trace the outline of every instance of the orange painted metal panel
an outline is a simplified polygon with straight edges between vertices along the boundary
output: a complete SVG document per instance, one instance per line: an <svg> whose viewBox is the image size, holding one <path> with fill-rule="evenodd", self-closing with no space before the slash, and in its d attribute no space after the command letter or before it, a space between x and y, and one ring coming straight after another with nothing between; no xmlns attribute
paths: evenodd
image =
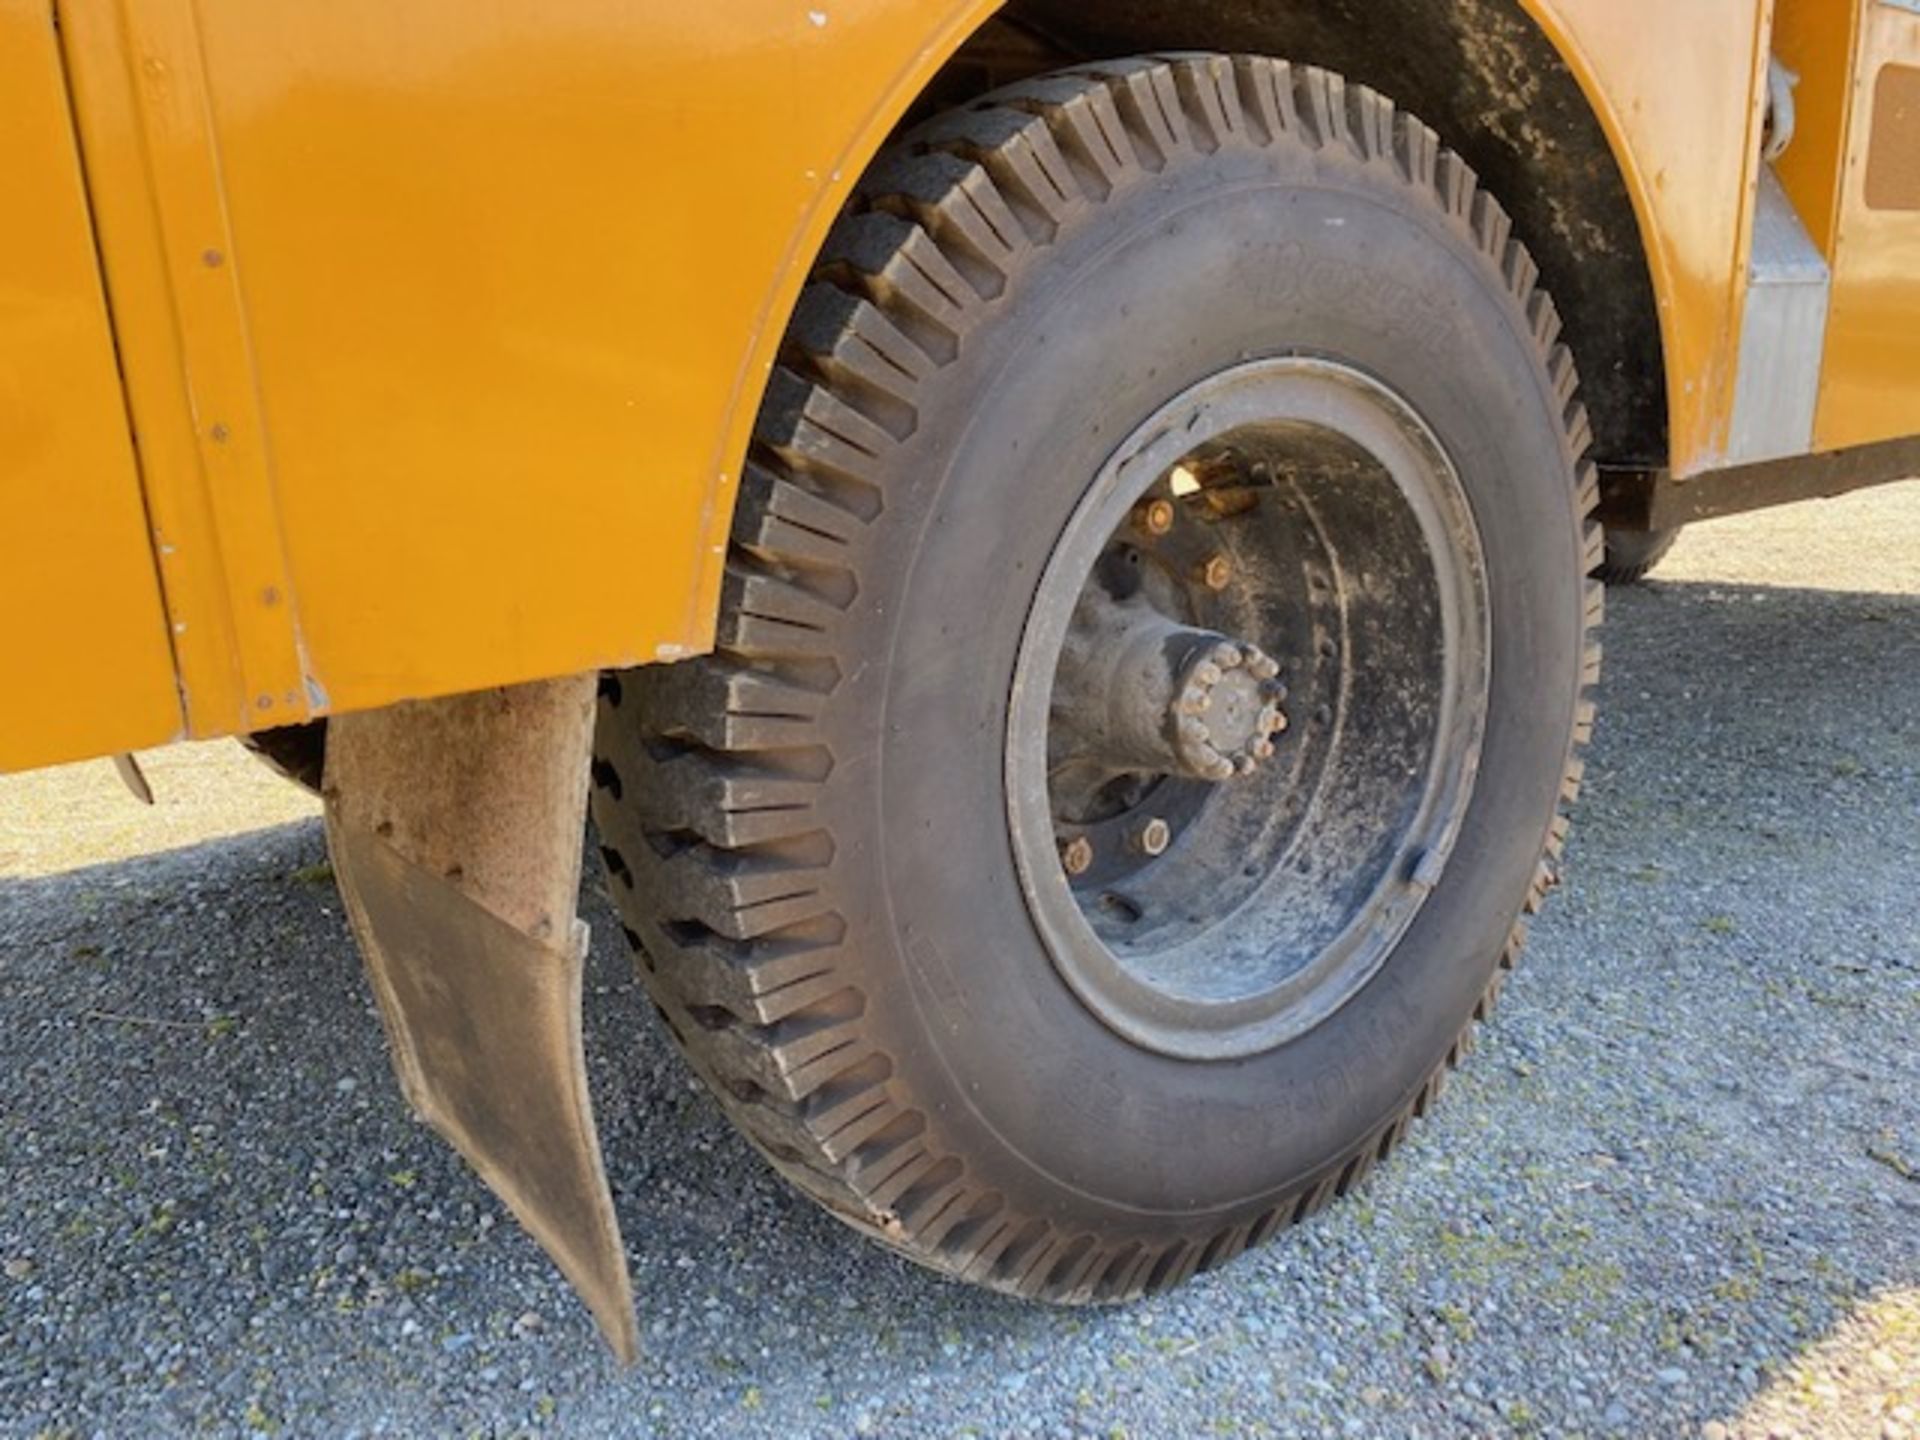
<svg viewBox="0 0 1920 1440"><path fill-rule="evenodd" d="M558 673L690 653L709 645L733 482L784 313L852 171L985 5L828 1L818 8L766 0L690 10L612 0L421 0L399 9L376 0L123 0L118 13L76 8L70 48L105 173L153 195L159 225L126 202L103 227L113 293L144 312L128 378L167 453L148 456L156 512L177 519L166 555L169 600L204 611L205 675L186 686L194 731L209 733ZM236 307L209 300L198 256L217 248ZM286 631L248 625L269 587L292 600ZM218 672L221 613L239 681ZM157 413L170 405L195 417L185 431ZM253 395L241 394L240 359L253 365ZM209 166L221 181L217 207L203 184ZM194 123L205 161L183 144Z"/></svg>
<svg viewBox="0 0 1920 1440"><path fill-rule="evenodd" d="M191 123L165 53L138 51L122 43L120 10L112 3L64 6L61 32L130 412L138 440L150 536L170 624L179 684L192 733L203 735L236 732L247 725L248 659L241 639L248 634L233 614L227 570L247 558L224 554L216 509L227 499L210 488L202 464L200 425L188 383L187 326L176 305L174 263L166 250L149 127L191 149ZM188 173L204 177L203 163L187 155ZM240 539L228 523L227 550Z"/></svg>
<svg viewBox="0 0 1920 1440"><path fill-rule="evenodd" d="M182 718L141 500L51 14L36 0L0 0L0 192L5 194L7 221L0 225L0 565L0 771L162 743L181 731Z"/></svg>
<svg viewBox="0 0 1920 1440"><path fill-rule="evenodd" d="M1839 220L1839 206L1847 151L1862 0L1779 0L1772 50L1799 79L1795 92L1796 125L1794 142L1776 164L1777 173L1814 242L1831 263Z"/></svg>
<svg viewBox="0 0 1920 1440"><path fill-rule="evenodd" d="M1669 406L1671 466L1681 476L1716 467L1725 453L1731 416L1755 193L1772 4L1763 0L1523 0L1569 63L1608 135L1638 213L1661 312Z"/></svg>
<svg viewBox="0 0 1920 1440"><path fill-rule="evenodd" d="M1833 287L1821 397L1816 420L1816 442L1824 450L1920 433L1920 209L1874 208L1867 193L1868 159L1875 144L1912 145L1911 132L1876 135L1876 119L1885 126L1892 118L1886 105L1876 106L1877 90L1890 68L1920 66L1920 13L1879 0L1863 0L1864 13L1854 74L1848 145L1833 262Z"/></svg>
<svg viewBox="0 0 1920 1440"><path fill-rule="evenodd" d="M67 45L191 728L202 734L700 650L710 643L729 509L761 390L811 256L865 163L940 62L997 7L992 0L755 0L680 9L621 0L416 0L401 8L371 0L119 0L65 11ZM1640 218L1662 308L1676 469L1709 467L1723 449L1733 383L1769 5L1760 0L1522 0L1567 57L1616 149Z"/></svg>

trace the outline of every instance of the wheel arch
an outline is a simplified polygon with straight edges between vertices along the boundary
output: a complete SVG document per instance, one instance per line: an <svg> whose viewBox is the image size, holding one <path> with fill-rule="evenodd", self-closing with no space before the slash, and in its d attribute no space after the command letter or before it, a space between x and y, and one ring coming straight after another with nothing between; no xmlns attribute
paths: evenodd
<svg viewBox="0 0 1920 1440"><path fill-rule="evenodd" d="M1501 199L1540 266L1582 370L1582 393L1594 424L1597 458L1612 465L1665 465L1668 458L1668 413L1659 240L1654 197L1578 39L1548 0L1132 0L1088 8L1064 0L1010 0L1002 15L1025 18L1099 56L1143 50L1199 48L1272 54L1328 68L1380 91L1436 129Z"/></svg>
<svg viewBox="0 0 1920 1440"><path fill-rule="evenodd" d="M1120 0L1093 9L1064 0L974 0L950 14L932 42L898 70L799 230L767 304L754 359L735 395L720 470L736 475L785 327L826 232L875 156L904 125L1026 75L1080 61L1158 50L1205 49L1265 53L1326 66L1383 92L1433 125L1507 204L1541 267L1580 363L1600 462L1621 467L1663 467L1681 458L1669 437L1670 395L1678 395L1673 338L1677 283L1662 223L1656 160L1635 150L1573 25L1552 0Z"/></svg>

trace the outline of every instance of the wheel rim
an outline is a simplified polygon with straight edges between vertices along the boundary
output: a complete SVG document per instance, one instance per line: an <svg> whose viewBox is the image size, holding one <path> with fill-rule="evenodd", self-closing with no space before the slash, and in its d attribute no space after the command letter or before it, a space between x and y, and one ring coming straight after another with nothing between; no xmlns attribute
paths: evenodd
<svg viewBox="0 0 1920 1440"><path fill-rule="evenodd" d="M1122 1036L1156 1052L1192 1059L1224 1059L1267 1051L1323 1021L1375 975L1440 881L1474 783L1486 720L1489 640L1486 570L1466 493L1440 444L1410 407L1379 380L1332 361L1298 357L1251 362L1211 376L1174 399L1119 446L1076 505L1041 576L1016 660L1004 762L1011 836L1027 908L1059 974L1093 1013Z"/></svg>

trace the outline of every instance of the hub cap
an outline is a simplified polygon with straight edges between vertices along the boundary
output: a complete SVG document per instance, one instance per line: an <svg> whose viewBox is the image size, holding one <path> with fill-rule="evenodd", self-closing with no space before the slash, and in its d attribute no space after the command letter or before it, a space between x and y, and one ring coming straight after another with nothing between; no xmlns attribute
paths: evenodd
<svg viewBox="0 0 1920 1440"><path fill-rule="evenodd" d="M1249 363L1207 379L1177 398L1118 448L1071 515L1037 589L1016 668L1005 769L1014 850L1028 907L1059 973L1101 1021L1147 1049L1200 1060L1266 1051L1320 1022L1376 973L1438 882L1471 792L1485 720L1489 645L1485 568L1466 496L1441 447L1408 405L1373 378L1325 360L1290 358Z"/></svg>

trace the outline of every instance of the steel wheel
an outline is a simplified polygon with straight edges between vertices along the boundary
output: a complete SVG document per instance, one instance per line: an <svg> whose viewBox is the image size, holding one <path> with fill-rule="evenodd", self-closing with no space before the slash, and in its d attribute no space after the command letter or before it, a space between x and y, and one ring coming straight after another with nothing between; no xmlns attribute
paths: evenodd
<svg viewBox="0 0 1920 1440"><path fill-rule="evenodd" d="M1075 510L1040 582L1015 676L1005 775L1024 892L1056 967L1083 1001L1120 1034L1166 1054L1216 1060L1265 1050L1322 1021L1371 976L1411 922L1445 865L1476 770L1488 696L1487 590L1479 540L1460 480L1430 431L1392 390L1352 368L1321 360L1281 359L1239 366L1193 386L1122 443Z"/></svg>

